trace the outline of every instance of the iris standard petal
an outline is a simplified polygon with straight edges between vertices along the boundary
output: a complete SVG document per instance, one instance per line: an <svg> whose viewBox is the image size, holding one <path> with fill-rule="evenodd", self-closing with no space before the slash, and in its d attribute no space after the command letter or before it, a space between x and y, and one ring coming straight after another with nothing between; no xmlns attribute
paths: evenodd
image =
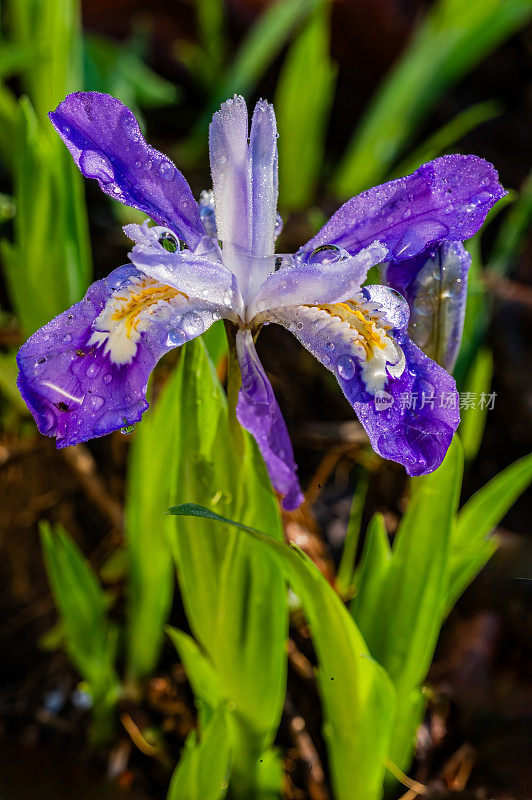
<svg viewBox="0 0 532 800"><path fill-rule="evenodd" d="M223 104L218 112L214 114L209 130L209 140L210 162L213 185L216 225L219 239L226 243L230 243L248 251L252 240L252 222L251 217L252 201L251 178L251 164L248 145L248 113L245 101L242 97L236 96Z"/></svg>
<svg viewBox="0 0 532 800"><path fill-rule="evenodd" d="M261 99L255 107L252 119L249 145L251 162L252 198L252 231L251 254L260 258L273 255L276 235L278 184L277 125L273 107Z"/></svg>
<svg viewBox="0 0 532 800"><path fill-rule="evenodd" d="M315 236L301 250L308 253L322 244L335 244L354 254L376 239L390 250L392 259L399 260L412 257L424 251L432 244L447 241L462 241L473 235L481 226L489 209L506 193L498 180L498 174L491 164L473 155L447 155L422 165L412 174L370 189L347 201Z"/></svg>
<svg viewBox="0 0 532 800"><path fill-rule="evenodd" d="M104 192L123 203L141 210L158 224L168 226L193 249L205 234L197 205L187 181L170 160L145 142L133 113L116 98L97 92L77 92L67 96L49 116L84 176L96 179Z"/></svg>
<svg viewBox="0 0 532 800"><path fill-rule="evenodd" d="M429 356L450 372L453 368L460 346L464 321L467 296L467 283L471 257L460 242L447 242L436 248L432 248L412 259L385 265L382 275L387 284L401 293L408 300L410 312L409 337Z"/></svg>
<svg viewBox="0 0 532 800"><path fill-rule="evenodd" d="M237 418L242 426L255 438L266 465L273 486L283 497L283 505L286 510L296 509L304 500L298 481L292 446L286 426L269 381L256 352L250 329L242 329L237 332L236 343L242 378L242 384L236 409Z"/></svg>
<svg viewBox="0 0 532 800"><path fill-rule="evenodd" d="M282 267L265 280L247 313L249 319L270 308L308 304L338 302L356 293L365 279L368 271L371 267L381 262L387 257L388 251L379 242L375 242L354 256L338 249L338 259L321 263L313 263L312 259L300 261L295 260L291 266Z"/></svg>
<svg viewBox="0 0 532 800"><path fill-rule="evenodd" d="M124 233L136 243L128 255L132 263L147 276L159 282L173 287L179 291L215 304L226 306L227 318L231 318L230 310L234 309L233 320L237 322L238 316L242 311L242 301L236 278L220 261L216 260L216 254L202 255L185 250L177 249L170 253L165 246L172 234L168 229L157 226L149 227L146 221L141 225L131 224L124 227Z"/></svg>
<svg viewBox="0 0 532 800"><path fill-rule="evenodd" d="M157 361L165 352L201 334L220 316L220 311L215 305L195 299L190 299L173 288L153 281L131 266L124 266L113 271L107 279L98 281L89 288L85 298L41 328L21 348L17 357L19 368L18 387L34 418L41 433L57 437L57 447L76 444L137 422L148 405L145 395L148 378Z"/></svg>
<svg viewBox="0 0 532 800"><path fill-rule="evenodd" d="M408 309L407 302L393 290L383 286L368 286L347 303L273 309L267 313L269 320L286 326L315 357L335 375L344 393L367 432L373 447L380 455L403 464L410 475L420 475L433 471L442 461L459 421L457 392L453 378L426 356L407 339Z"/></svg>

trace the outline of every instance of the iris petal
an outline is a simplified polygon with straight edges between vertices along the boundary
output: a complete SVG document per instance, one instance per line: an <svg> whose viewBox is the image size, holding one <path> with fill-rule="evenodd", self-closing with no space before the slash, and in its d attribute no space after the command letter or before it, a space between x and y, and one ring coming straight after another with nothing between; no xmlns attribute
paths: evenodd
<svg viewBox="0 0 532 800"><path fill-rule="evenodd" d="M193 249L205 234L197 204L186 180L169 159L146 143L132 112L116 98L97 92L77 92L67 96L49 116L54 126L67 146L84 177L97 179L102 190L113 198L142 211L159 224L168 226Z"/></svg>
<svg viewBox="0 0 532 800"><path fill-rule="evenodd" d="M41 328L21 348L17 357L19 368L18 387L35 420L41 433L57 437L57 447L73 445L138 422L148 406L145 395L148 378L155 365L164 353L204 332L220 315L221 311L214 304L188 298L173 288L153 281L131 266L124 266L113 271L107 279L98 281L89 288L85 298Z"/></svg>
<svg viewBox="0 0 532 800"><path fill-rule="evenodd" d="M408 308L405 300L388 287L368 286L350 303L275 309L268 312L269 320L286 326L311 353L335 375L343 391L369 436L373 448L382 456L403 464L410 475L420 475L433 471L442 461L459 421L457 392L453 378L425 355L407 338Z"/></svg>
<svg viewBox="0 0 532 800"><path fill-rule="evenodd" d="M466 307L468 271L471 263L471 257L460 242L447 242L439 247L433 248L410 260L388 264L385 269L385 281L407 298L410 309L409 336L429 356L449 371L453 368L460 347Z"/></svg>
<svg viewBox="0 0 532 800"><path fill-rule="evenodd" d="M354 255L376 239L386 247L395 261L418 255L431 245L445 241L463 241L476 233L483 223L488 210L506 193L498 180L497 172L491 164L473 155L447 155L422 165L412 174L372 188L349 200L335 213L318 234L300 249L307 253L323 244L336 244Z"/></svg>
<svg viewBox="0 0 532 800"><path fill-rule="evenodd" d="M252 434L257 443L264 460L274 488L283 496L283 505L288 511L296 508L302 503L303 498L296 472L292 446L286 426L269 381L256 352L251 333L248 329L238 331L236 339L237 350L242 377L242 385L236 410L238 420L242 426Z"/></svg>

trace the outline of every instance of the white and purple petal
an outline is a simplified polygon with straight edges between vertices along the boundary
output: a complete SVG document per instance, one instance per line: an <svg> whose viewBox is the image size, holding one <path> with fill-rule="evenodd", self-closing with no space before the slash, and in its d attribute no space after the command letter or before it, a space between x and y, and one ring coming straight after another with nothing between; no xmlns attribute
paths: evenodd
<svg viewBox="0 0 532 800"><path fill-rule="evenodd" d="M172 234L168 229L158 226L149 227L145 221L142 225L132 224L124 226L125 234L136 243L128 255L132 263L145 275L161 283L166 284L190 296L202 298L211 303L225 306L229 319L233 310L232 321L237 321L238 315L242 313L242 300L236 278L218 259L217 253L213 251L203 255L186 250L177 249L173 252L169 252L162 243Z"/></svg>
<svg viewBox="0 0 532 800"><path fill-rule="evenodd" d="M335 375L343 391L369 436L373 448L382 456L403 464L410 475L421 475L433 471L441 463L459 422L457 393L453 378L418 349L407 337L408 309L407 302L393 290L383 286L368 286L348 303L273 309L263 316L287 327L311 353Z"/></svg>
<svg viewBox="0 0 532 800"><path fill-rule="evenodd" d="M115 97L96 92L77 92L67 96L49 116L54 126L67 146L84 177L97 179L102 190L113 198L142 211L159 224L170 228L193 249L205 234L200 218L198 205L185 178L169 159L146 143L132 112Z"/></svg>
<svg viewBox="0 0 532 800"><path fill-rule="evenodd" d="M369 269L383 261L388 255L388 250L378 242L374 242L353 257L338 248L334 252L338 257L333 260L317 262L311 259L300 261L296 259L287 265L272 274L265 280L251 306L248 310L248 318L252 319L254 315L259 314L270 308L310 304L338 302L355 294L365 279Z"/></svg>
<svg viewBox="0 0 532 800"><path fill-rule="evenodd" d="M105 279L92 284L84 298L40 329L20 348L17 358L19 368L18 387L35 420L40 432L57 438L57 447L73 445L136 423L148 406L145 396L148 378L155 365L164 353L204 332L224 311L203 300L187 298L172 287L156 283L129 265L115 270Z"/></svg>
<svg viewBox="0 0 532 800"><path fill-rule="evenodd" d="M353 254L377 240L387 247L393 260L400 260L418 255L431 245L445 241L462 241L474 235L483 223L489 210L506 193L499 182L497 172L491 164L474 155L447 155L422 165L412 174L372 188L347 201L315 236L301 248L301 253L308 253L323 244L335 244Z"/></svg>
<svg viewBox="0 0 532 800"><path fill-rule="evenodd" d="M452 371L460 346L466 308L468 273L472 258L460 242L447 242L438 247L429 249L415 258L385 265L383 275L387 284L397 290L408 300L410 310L409 336L430 358L440 363L447 371Z"/></svg>
<svg viewBox="0 0 532 800"><path fill-rule="evenodd" d="M297 508L304 500L298 481L292 446L286 426L269 381L258 357L250 330L242 329L237 332L236 343L242 378L242 384L236 409L237 417L240 423L255 439L265 463L274 488L282 495L284 509L291 510Z"/></svg>

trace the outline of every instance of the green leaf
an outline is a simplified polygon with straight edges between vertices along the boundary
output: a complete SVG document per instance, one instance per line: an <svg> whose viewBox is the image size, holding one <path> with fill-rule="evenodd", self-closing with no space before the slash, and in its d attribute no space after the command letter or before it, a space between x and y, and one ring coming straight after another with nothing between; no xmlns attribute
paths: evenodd
<svg viewBox="0 0 532 800"><path fill-rule="evenodd" d="M376 621L381 612L381 605L385 596L386 584L391 557L391 550L388 537L383 518L381 514L375 514L371 520L367 530L361 564L356 576L356 583L357 593L350 606L350 610L360 629L364 634L369 647L372 649L371 635L373 630L378 631Z"/></svg>
<svg viewBox="0 0 532 800"><path fill-rule="evenodd" d="M516 263L519 255L523 250L530 227L530 222L532 218L532 172L530 172L524 182L514 203L502 221L493 250L493 254L488 266L490 270L501 275L507 275Z"/></svg>
<svg viewBox="0 0 532 800"><path fill-rule="evenodd" d="M331 62L329 51L330 30L328 5L322 3L313 13L291 47L285 59L279 76L274 103L279 134L280 206L287 210L300 209L311 201L323 163L325 138L330 107L333 101L336 76L336 69Z"/></svg>
<svg viewBox="0 0 532 800"><path fill-rule="evenodd" d="M231 756L227 722L227 709L221 705L213 714L203 731L199 743L195 731L186 740L184 751L173 775L166 800L220 800L226 795Z"/></svg>
<svg viewBox="0 0 532 800"><path fill-rule="evenodd" d="M421 706L419 688L428 671L441 625L448 585L448 568L452 526L461 488L463 457L459 440L455 437L441 466L434 473L412 480L412 497L395 536L391 557L382 518L376 516L370 529L358 582L358 594L353 604L353 615L373 655L385 668L396 686L398 710L389 757L402 769L407 767L412 754L415 731L420 721Z"/></svg>
<svg viewBox="0 0 532 800"><path fill-rule="evenodd" d="M471 0L465 4L462 0L439 0L429 10L405 51L377 92L358 127L337 170L332 186L340 198L347 198L383 180L391 167L409 143L425 117L447 90L529 19L532 13L532 6L529 0Z"/></svg>
<svg viewBox="0 0 532 800"><path fill-rule="evenodd" d="M193 639L187 634L177 629L167 626L166 630L176 648L190 683L193 689L197 705L200 712L200 717L205 723L209 718L211 713L226 699L220 676L208 658Z"/></svg>
<svg viewBox="0 0 532 800"><path fill-rule="evenodd" d="M181 376L176 368L168 380L156 402L136 429L129 454L126 496L125 533L129 565L127 646L127 674L134 681L151 674L157 663L163 640L164 628L173 598L174 573L171 540L176 525L164 515L168 504L176 500Z"/></svg>
<svg viewBox="0 0 532 800"><path fill-rule="evenodd" d="M2 253L7 284L14 308L27 336L81 298L90 280L90 254L87 223L81 178L59 137L51 140L44 132L28 99L23 97L19 104L15 133L18 143L15 152L14 172L16 212L14 224L15 243L2 242Z"/></svg>
<svg viewBox="0 0 532 800"><path fill-rule="evenodd" d="M489 559L497 547L496 541L488 537L517 499L532 481L532 454L515 462L494 477L465 503L458 515L452 538L449 587L447 601L448 611L473 578Z"/></svg>
<svg viewBox="0 0 532 800"><path fill-rule="evenodd" d="M486 422L488 407L488 395L490 390L493 370L493 357L491 352L483 347L478 352L469 373L465 386L465 390L474 395L474 406L462 408L459 434L464 450L465 457L468 461L473 459L477 454L483 437Z"/></svg>
<svg viewBox="0 0 532 800"><path fill-rule="evenodd" d="M392 172L392 177L404 176L414 171L422 164L435 158L452 147L470 132L485 122L499 116L502 112L500 105L493 101L485 101L473 105L456 116L440 128L411 153Z"/></svg>
<svg viewBox="0 0 532 800"><path fill-rule="evenodd" d="M352 502L346 534L336 580L336 587L341 597L345 597L353 591L355 571L355 562L366 496L369 482L367 473L363 472L357 483Z"/></svg>
<svg viewBox="0 0 532 800"><path fill-rule="evenodd" d="M112 731L112 709L119 696L119 683L115 668L117 649L117 629L107 618L108 601L91 567L67 533L59 525L54 530L44 521L40 527L42 548L49 582L59 614L64 634L65 647L77 670L86 681L93 700L93 711L95 722L94 739L100 741L108 739Z"/></svg>
<svg viewBox="0 0 532 800"><path fill-rule="evenodd" d="M246 533L259 553L268 554L300 598L310 626L319 662L318 677L325 715L324 733L328 746L336 800L350 800L354 797L363 797L367 800L375 800L381 797L384 772L384 759L388 752L390 728L393 717L394 693L385 672L370 656L364 640L339 597L313 563L298 549L286 545L249 526L232 521L196 504L187 503L170 509L170 514L220 522L224 526L231 525ZM211 526L209 535L218 537Z"/></svg>
<svg viewBox="0 0 532 800"><path fill-rule="evenodd" d="M233 790L243 795L257 790L256 782L261 780L260 757L273 742L282 711L286 681L287 597L283 578L275 568L255 553L249 553L232 530L227 527L224 537L212 537L208 524L181 517L174 540L174 550L180 587L188 619L196 639L220 676L225 694L236 707L229 722L234 752ZM251 523L262 521L279 541L283 536L278 504L256 445L249 435L241 430L241 449L235 447L226 398L202 341L198 339L183 348L178 373L177 397L179 412L176 416L179 432L176 450L179 454L177 473L178 499L188 499L213 505L225 514L234 514Z"/></svg>

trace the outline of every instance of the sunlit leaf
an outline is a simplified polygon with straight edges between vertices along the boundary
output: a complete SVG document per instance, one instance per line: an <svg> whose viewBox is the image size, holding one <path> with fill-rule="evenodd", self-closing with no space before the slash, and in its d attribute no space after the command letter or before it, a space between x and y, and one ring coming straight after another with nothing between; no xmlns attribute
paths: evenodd
<svg viewBox="0 0 532 800"><path fill-rule="evenodd" d="M279 76L274 102L279 133L280 206L286 210L300 209L311 200L323 164L324 154L324 143L330 107L333 101L336 72L329 55L329 9L327 4L322 4L316 9L288 52Z"/></svg>
<svg viewBox="0 0 532 800"><path fill-rule="evenodd" d="M532 14L532 6L528 0L471 0L465 4L462 0L438 0L429 10L404 52L383 82L358 126L335 175L333 185L338 197L347 198L383 180L391 167L411 140L425 117L446 91L488 54L528 20Z"/></svg>
<svg viewBox="0 0 532 800"><path fill-rule="evenodd" d="M289 547L251 527L234 522L196 504L183 504L168 510L171 514L194 517L233 526L245 532L260 553L269 554L301 600L305 615L308 619L319 661L318 678L326 718L324 732L327 742L336 800L350 800L354 797L363 797L367 800L375 800L381 797L385 758L388 748L390 728L393 717L394 693L386 674L370 656L364 640L339 597L313 563L298 549ZM224 535L211 527L210 535L216 537Z"/></svg>

